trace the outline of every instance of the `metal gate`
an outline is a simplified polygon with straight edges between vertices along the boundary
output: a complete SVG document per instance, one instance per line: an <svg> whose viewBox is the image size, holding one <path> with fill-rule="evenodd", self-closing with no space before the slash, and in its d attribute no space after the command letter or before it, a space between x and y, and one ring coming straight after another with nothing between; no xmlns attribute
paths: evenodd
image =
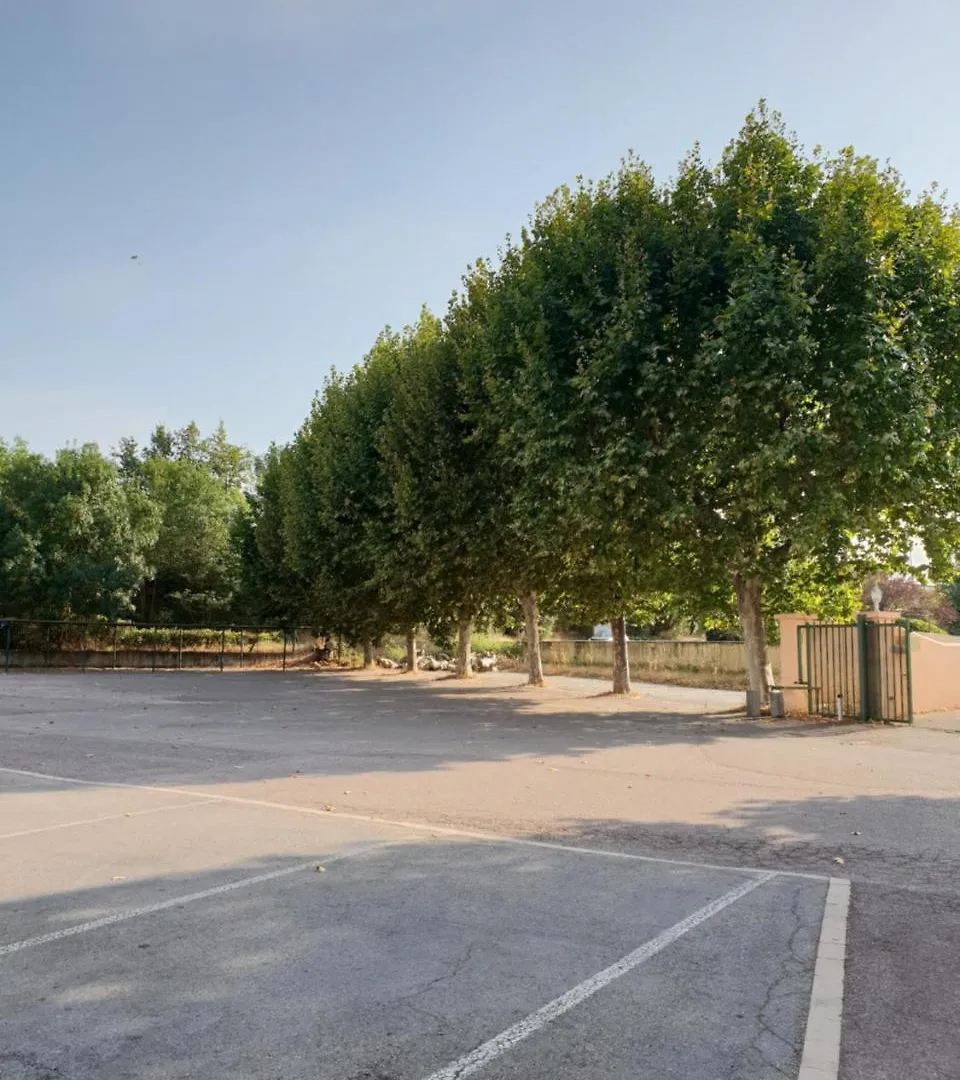
<svg viewBox="0 0 960 1080"><path fill-rule="evenodd" d="M910 655L910 626L896 623L871 623L861 620L858 627L862 635L862 651L864 658L862 669L863 703L860 716L866 720L882 720L912 723L913 718Z"/></svg>
<svg viewBox="0 0 960 1080"><path fill-rule="evenodd" d="M807 685L809 713L814 715L912 723L912 694L910 660L910 631L908 626L893 622L873 623L861 618L855 623L814 622L798 627L798 666L801 682Z"/></svg>

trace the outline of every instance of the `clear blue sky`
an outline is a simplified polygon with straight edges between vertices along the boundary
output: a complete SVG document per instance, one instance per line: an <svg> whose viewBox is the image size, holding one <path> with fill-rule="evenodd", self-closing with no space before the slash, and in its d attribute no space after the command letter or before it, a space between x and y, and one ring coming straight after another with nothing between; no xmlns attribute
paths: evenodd
<svg viewBox="0 0 960 1080"><path fill-rule="evenodd" d="M43 452L77 439L111 447L123 433L143 438L157 421L179 426L195 418L206 431L222 418L231 437L258 450L293 436L327 370L359 361L383 325L410 322L424 302L441 311L465 266L522 224L532 205L563 181L607 173L630 147L666 178L694 139L713 160L761 95L780 111L806 144L849 145L895 162L915 189L935 179L960 194L960 2L951 0L394 0L0 0L0 438L21 435Z"/></svg>

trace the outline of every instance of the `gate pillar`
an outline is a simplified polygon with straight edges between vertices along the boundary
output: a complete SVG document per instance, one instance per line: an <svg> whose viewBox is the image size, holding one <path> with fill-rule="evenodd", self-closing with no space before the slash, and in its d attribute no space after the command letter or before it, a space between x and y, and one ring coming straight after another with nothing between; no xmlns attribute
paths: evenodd
<svg viewBox="0 0 960 1080"><path fill-rule="evenodd" d="M798 627L815 621L815 616L803 613L787 613L775 615L780 633L780 667L779 688L783 694L784 711L788 715L805 715L808 711L808 696L806 684L800 683L800 664L798 648Z"/></svg>

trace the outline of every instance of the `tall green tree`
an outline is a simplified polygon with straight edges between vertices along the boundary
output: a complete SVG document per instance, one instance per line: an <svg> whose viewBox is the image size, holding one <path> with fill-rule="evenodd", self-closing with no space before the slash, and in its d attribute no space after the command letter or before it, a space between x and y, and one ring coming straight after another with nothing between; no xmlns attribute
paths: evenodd
<svg viewBox="0 0 960 1080"><path fill-rule="evenodd" d="M512 330L519 358L503 411L506 444L516 466L515 517L545 555L554 595L574 604L589 621L611 620L614 633L614 692L630 690L625 621L644 591L659 591L666 582L666 561L656 517L664 511L663 486L655 464L665 402L658 371L666 354L664 325L667 315L670 245L665 202L647 167L630 159L616 175L602 182L560 189L537 209L515 255L520 265L513 287L522 293Z"/></svg>
<svg viewBox="0 0 960 1080"><path fill-rule="evenodd" d="M930 194L911 200L896 172L848 150L831 159L805 155L778 116L762 107L751 115L715 170L708 173L694 156L684 165L672 206L679 236L674 277L687 295L677 297L677 318L683 329L685 373L678 383L688 429L687 438L678 440L666 470L688 508L672 520L674 536L707 581L729 577L736 593L754 690L768 689L763 595L786 575L791 562L811 560L823 571L849 577L852 567L904 565L915 537L922 535L934 557L955 547L958 498L957 437L958 274L960 239L954 214Z"/></svg>
<svg viewBox="0 0 960 1080"><path fill-rule="evenodd" d="M543 594L557 579L556 540L544 532L529 500L530 487L523 484L528 472L519 435L522 423L521 392L525 358L524 329L530 338L538 317L535 290L530 285L522 248L508 242L499 268L480 261L464 276L462 297L455 305L454 344L463 402L463 414L476 460L484 464L473 480L487 493L487 540L495 546L496 556L488 562L492 596L517 596L523 611L530 685L544 684L540 645L540 609Z"/></svg>
<svg viewBox="0 0 960 1080"><path fill-rule="evenodd" d="M292 493L286 527L293 566L311 585L311 601L320 627L363 647L369 658L371 646L389 631L406 630L411 660L415 660L414 628L422 614L416 582L417 567L409 562L397 573L393 549L405 545L394 519L392 490L380 444L380 431L395 390L403 352L400 336L385 330L362 364L346 375L332 373L291 447Z"/></svg>
<svg viewBox="0 0 960 1080"><path fill-rule="evenodd" d="M310 603L311 583L300 570L292 549L291 520L294 512L293 465L291 448L272 445L256 464L256 483L247 494L249 512L237 517L236 532L241 561L241 583L238 603L244 617L260 622L290 626L314 621L317 616Z"/></svg>
<svg viewBox="0 0 960 1080"><path fill-rule="evenodd" d="M149 622L220 622L232 618L232 606L242 583L242 518L250 511L245 491L252 479L252 458L247 450L229 443L222 425L208 438L203 438L197 425L191 424L173 433L160 426L153 433L147 446L140 451L132 440L122 441L117 456L127 490L141 492L156 506L160 524L156 537L147 554L149 568L142 582L138 604L140 619Z"/></svg>
<svg viewBox="0 0 960 1080"><path fill-rule="evenodd" d="M461 363L468 364L482 327L478 322L478 309L465 297L452 303L445 325L425 311L404 338L402 369L381 429L380 444L391 482L395 528L400 539L384 552L389 574L408 575L414 566L416 594L425 622L435 630L455 623L457 630L456 675L467 678L472 674L470 642L476 620L489 618L502 606L507 555L502 546L502 492L486 447L471 425Z"/></svg>
<svg viewBox="0 0 960 1080"><path fill-rule="evenodd" d="M140 493L124 491L118 483L117 468L92 444L59 450L52 461L30 451L22 441L10 447L0 443L0 612L9 616L41 618L102 617L126 617L132 612L134 594L145 571L147 551L156 537L158 522L153 506Z"/></svg>

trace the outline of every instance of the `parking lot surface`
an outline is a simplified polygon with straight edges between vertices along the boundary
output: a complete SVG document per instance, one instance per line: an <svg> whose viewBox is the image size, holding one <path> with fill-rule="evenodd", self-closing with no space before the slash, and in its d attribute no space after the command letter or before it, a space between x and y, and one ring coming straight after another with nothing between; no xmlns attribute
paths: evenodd
<svg viewBox="0 0 960 1080"><path fill-rule="evenodd" d="M20 675L0 681L0 1078L18 1080L142 1077L308 1077L335 1080L455 1080L460 1077L798 1077L830 872L819 858L754 849L751 859L713 840L698 849L671 829L630 836L621 800L672 815L686 785L691 831L710 814L679 769L667 770L658 751L685 745L697 754L725 728L724 701L701 691L650 688L624 704L572 684L564 696L529 698L503 677L462 690L428 681L330 676ZM845 1043L842 1076L859 1077L866 1058ZM675 800L651 799L642 783L657 776L675 790ZM946 1077L936 1045L921 1076ZM870 1035L871 1014L858 1010L853 1022L860 1037ZM849 966L858 980L872 954ZM882 933L885 907L872 924Z"/></svg>

